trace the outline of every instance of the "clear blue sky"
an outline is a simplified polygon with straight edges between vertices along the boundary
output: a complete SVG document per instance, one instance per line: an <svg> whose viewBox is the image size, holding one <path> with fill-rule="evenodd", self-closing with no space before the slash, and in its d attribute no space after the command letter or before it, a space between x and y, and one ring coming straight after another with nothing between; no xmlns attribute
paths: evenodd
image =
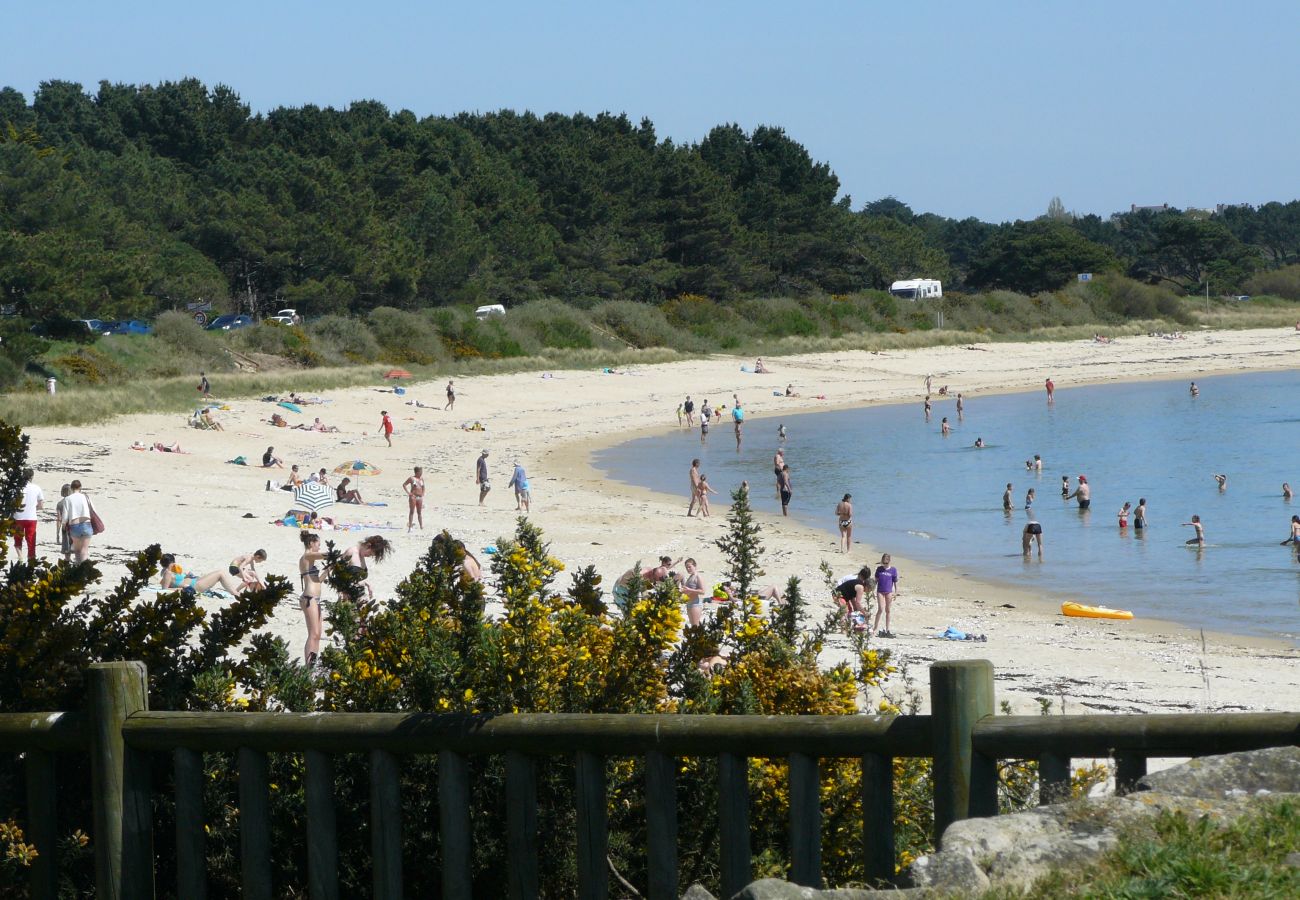
<svg viewBox="0 0 1300 900"><path fill-rule="evenodd" d="M1054 194L1075 211L1109 213L1135 203L1189 206L1296 199L1300 194L1300 78L1296 73L1300 3L1272 0L1236 4L1198 0L935 2L709 2L597 0L454 3L337 2L333 0L83 3L7 4L0 82L30 95L43 80L142 83L190 77L231 86L257 111L308 103L338 106L366 98L423 115L509 108L539 112L621 112L653 120L661 137L697 142L715 123L778 124L837 172L854 205L891 194L920 210L996 221L1041 214Z"/></svg>

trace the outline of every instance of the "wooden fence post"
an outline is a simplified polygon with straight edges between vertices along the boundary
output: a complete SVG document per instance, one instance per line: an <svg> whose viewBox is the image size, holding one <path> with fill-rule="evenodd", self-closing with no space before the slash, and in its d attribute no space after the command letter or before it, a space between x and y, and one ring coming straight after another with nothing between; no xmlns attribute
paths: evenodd
<svg viewBox="0 0 1300 900"><path fill-rule="evenodd" d="M934 763L933 770L935 843L939 846L944 831L953 822L970 817L996 815L996 762L974 752L972 736L976 722L994 712L993 666L988 660L956 660L935 663L930 667L932 720L934 731ZM992 793L992 810L989 806L990 789Z"/></svg>
<svg viewBox="0 0 1300 900"><path fill-rule="evenodd" d="M54 753L47 751L35 750L27 752L25 769L27 801L27 839L37 847L38 856L30 865L29 891L33 900L57 900L58 893L57 818L57 788Z"/></svg>
<svg viewBox="0 0 1300 900"><path fill-rule="evenodd" d="M131 713L147 710L147 670L142 662L91 663L86 674L89 716L96 883L96 896L102 900L146 898L154 896L152 845L152 821L147 756L124 745L123 723Z"/></svg>

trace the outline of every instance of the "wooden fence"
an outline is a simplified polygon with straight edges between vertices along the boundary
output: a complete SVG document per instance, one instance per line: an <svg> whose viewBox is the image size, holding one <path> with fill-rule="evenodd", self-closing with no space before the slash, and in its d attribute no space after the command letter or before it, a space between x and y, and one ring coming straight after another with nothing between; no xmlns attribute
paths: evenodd
<svg viewBox="0 0 1300 900"><path fill-rule="evenodd" d="M148 711L145 666L134 662L97 664L90 667L86 711L0 714L0 750L25 754L28 839L40 852L31 869L31 896L40 900L57 896L56 754L88 754L93 784L93 836L97 896L109 900L155 896L150 754L170 752L174 764L177 897L200 900L206 895L202 784L204 751L237 754L242 892L250 900L272 897L269 753L304 753L307 826L307 894L314 900L338 898L333 754L369 754L373 896L382 900L402 897L400 758L412 754L437 754L442 896L450 899L470 897L472 853L469 756L505 755L509 892L513 899L539 895L536 758L568 754L575 758L579 893L584 899L608 896L606 758L635 756L644 758L649 897L678 897L676 758L712 756L718 760L720 869L725 897L751 880L748 758L787 758L789 765L789 828L792 881L820 887L819 760L856 757L862 766L863 856L868 878L886 880L894 877L893 760L899 757L933 758L935 836L963 817L997 815L997 761L1004 759L1038 760L1042 802L1067 795L1071 758L1115 758L1118 789L1127 791L1145 771L1148 757L1188 757L1300 743L1300 714L994 716L993 665L974 660L931 665L931 716L730 716L526 714L491 717L387 713L252 713Z"/></svg>

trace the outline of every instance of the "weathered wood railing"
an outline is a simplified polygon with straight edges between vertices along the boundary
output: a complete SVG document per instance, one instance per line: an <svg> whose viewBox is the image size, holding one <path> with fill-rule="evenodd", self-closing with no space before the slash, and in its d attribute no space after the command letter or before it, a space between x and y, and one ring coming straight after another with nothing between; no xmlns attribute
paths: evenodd
<svg viewBox="0 0 1300 900"><path fill-rule="evenodd" d="M188 899L206 896L202 786L203 752L234 752L238 760L242 891L248 899L272 896L268 753L303 753L306 761L307 887L311 898L338 898L333 759L338 753L367 753L370 765L373 896L402 897L400 758L412 754L437 754L443 896L469 897L472 861L469 756L504 753L506 763L507 845L510 897L532 898L539 894L536 757L571 754L575 758L579 888L582 898L607 896L606 758L635 756L644 758L649 895L657 899L678 896L675 758L710 756L718 758L720 867L724 895L730 896L751 878L748 758L786 758L789 764L791 879L801 884L820 885L819 760L826 758L860 758L864 822L862 850L867 877L886 880L894 875L893 758L932 757L936 838L954 820L997 813L997 762L1001 759L1038 759L1043 803L1068 794L1070 758L1115 758L1118 788L1125 791L1144 773L1148 757L1183 757L1300 743L1300 713L1264 714L994 717L993 669L987 661L958 661L931 666L931 716L856 716L516 715L487 718L422 714L184 713L146 710L145 669L140 663L99 664L90 669L87 713L0 714L0 751L22 751L26 757L28 835L40 853L31 871L32 897L56 896L55 753L89 752L93 781L97 896L108 898L154 896L149 753L171 752L174 764L177 895Z"/></svg>

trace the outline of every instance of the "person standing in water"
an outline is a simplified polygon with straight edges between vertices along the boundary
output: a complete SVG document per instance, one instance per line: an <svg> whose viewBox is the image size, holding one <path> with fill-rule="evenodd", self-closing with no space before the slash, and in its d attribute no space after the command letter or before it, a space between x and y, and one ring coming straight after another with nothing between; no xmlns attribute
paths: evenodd
<svg viewBox="0 0 1300 900"><path fill-rule="evenodd" d="M1214 478L1218 486L1218 489L1221 493L1226 491L1227 481L1227 476L1223 474L1214 474Z"/></svg>
<svg viewBox="0 0 1300 900"><path fill-rule="evenodd" d="M1090 508L1090 488L1085 475L1081 474L1078 477L1078 487L1065 499L1077 499L1078 507L1080 511L1084 511Z"/></svg>
<svg viewBox="0 0 1300 900"><path fill-rule="evenodd" d="M959 392L956 398L956 412L960 420L964 412L964 406L963 395Z"/></svg>
<svg viewBox="0 0 1300 900"><path fill-rule="evenodd" d="M977 438L973 446L977 449L982 449L985 447L985 443L981 437L977 437Z"/></svg>
<svg viewBox="0 0 1300 900"><path fill-rule="evenodd" d="M1025 557L1030 556L1032 546L1036 541L1038 554L1041 560L1043 553L1043 533L1041 524L1032 518L1022 529L1022 552Z"/></svg>
<svg viewBox="0 0 1300 900"><path fill-rule="evenodd" d="M1300 515L1294 515L1291 517L1290 532L1290 536L1285 540L1281 542L1282 545L1291 544L1300 545Z"/></svg>
<svg viewBox="0 0 1300 900"><path fill-rule="evenodd" d="M1289 484L1285 482L1282 485L1282 495L1284 499L1290 501L1293 497L1293 492Z"/></svg>
<svg viewBox="0 0 1300 900"><path fill-rule="evenodd" d="M1043 468L1043 463L1040 455L1036 454L1034 456L1034 468L1036 472L1041 472Z"/></svg>
<svg viewBox="0 0 1300 900"><path fill-rule="evenodd" d="M1134 512L1133 526L1135 531L1143 530L1147 527L1146 510L1146 502L1145 498L1140 498Z"/></svg>
<svg viewBox="0 0 1300 900"><path fill-rule="evenodd" d="M1025 510L1028 511L1032 510L1032 509L1036 494L1035 489L1031 487L1027 492L1025 500Z"/></svg>
<svg viewBox="0 0 1300 900"><path fill-rule="evenodd" d="M792 484L789 466L787 464L782 466L779 484L779 489L782 511L783 516L788 516L788 505L792 497Z"/></svg>
<svg viewBox="0 0 1300 900"><path fill-rule="evenodd" d="M742 434L744 419L744 412L739 402L737 402L733 405L732 412L737 449L740 449L742 441Z"/></svg>
<svg viewBox="0 0 1300 900"><path fill-rule="evenodd" d="M694 458L692 460L689 472L689 494L690 498L687 513L688 517L693 515L698 499L698 487L700 476L700 458Z"/></svg>
<svg viewBox="0 0 1300 900"><path fill-rule="evenodd" d="M1013 483L1007 483L1002 499L1002 505L1005 512L1010 512L1012 508L1012 501Z"/></svg>
<svg viewBox="0 0 1300 900"><path fill-rule="evenodd" d="M1199 389L1194 381L1190 385L1189 392L1190 396L1195 397L1199 395Z"/></svg>
<svg viewBox="0 0 1300 900"><path fill-rule="evenodd" d="M1062 498L1068 500L1071 492L1070 480L1068 475L1061 475L1061 492Z"/></svg>
<svg viewBox="0 0 1300 900"><path fill-rule="evenodd" d="M943 417L941 421L941 434L945 437L949 436L950 432L950 426L947 417Z"/></svg>
<svg viewBox="0 0 1300 900"><path fill-rule="evenodd" d="M1128 527L1128 523L1131 507L1131 503L1126 501L1117 513L1119 530L1124 530Z"/></svg>
<svg viewBox="0 0 1300 900"><path fill-rule="evenodd" d="M850 552L852 541L852 525L853 511L850 493L846 493L837 506L835 512L838 524L840 539L840 551L846 553Z"/></svg>
<svg viewBox="0 0 1300 900"><path fill-rule="evenodd" d="M1054 383L1050 377L1048 377L1045 382L1046 393L1048 402L1050 403L1054 401L1054 393L1055 387Z"/></svg>
<svg viewBox="0 0 1300 900"><path fill-rule="evenodd" d="M412 475L407 478L402 487L408 498L408 532L412 530L413 526L418 518L420 530L424 530L422 515L425 490L422 467L415 466Z"/></svg>
<svg viewBox="0 0 1300 900"><path fill-rule="evenodd" d="M929 422L931 418L932 408L930 395L926 394L924 402L924 413L926 421Z"/></svg>
<svg viewBox="0 0 1300 900"><path fill-rule="evenodd" d="M776 482L778 500L780 495L782 476L782 469L785 464L783 449L779 448L775 452L773 459L774 475Z"/></svg>
<svg viewBox="0 0 1300 900"><path fill-rule="evenodd" d="M1203 527L1199 515L1192 515L1189 523L1181 523L1181 525L1193 527L1195 531L1195 536L1184 543L1190 545L1205 546L1205 536Z"/></svg>
<svg viewBox="0 0 1300 900"><path fill-rule="evenodd" d="M876 588L878 601L875 619L872 629L878 637L893 638L890 621L893 600L897 594L897 584L900 579L897 569L891 564L891 556L885 553L875 571ZM883 614L885 626L883 630L878 629Z"/></svg>
<svg viewBox="0 0 1300 900"><path fill-rule="evenodd" d="M779 442L785 442L787 438L787 432L783 423L778 425L777 436Z"/></svg>

